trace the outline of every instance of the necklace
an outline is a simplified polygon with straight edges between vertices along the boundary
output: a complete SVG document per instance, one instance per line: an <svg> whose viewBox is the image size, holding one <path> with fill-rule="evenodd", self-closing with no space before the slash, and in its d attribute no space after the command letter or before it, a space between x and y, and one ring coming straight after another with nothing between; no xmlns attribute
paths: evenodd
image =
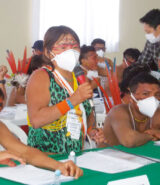
<svg viewBox="0 0 160 185"><path fill-rule="evenodd" d="M129 106L129 110L131 117L132 121L133 129L136 130L136 123L135 122L136 120L135 119L131 110L130 104L127 106ZM145 122L144 121L144 120L140 120L136 119L138 120L137 123L138 121L141 122L143 121L144 123L148 120L148 117L147 119L146 117ZM149 120L149 129L151 126L151 120ZM134 121L134 120L135 120L135 121Z"/></svg>
<svg viewBox="0 0 160 185"><path fill-rule="evenodd" d="M66 78L64 77L65 80L69 82L73 82L73 78L71 79Z"/></svg>
<svg viewBox="0 0 160 185"><path fill-rule="evenodd" d="M140 123L145 123L148 119L148 117L143 120L140 120L138 119L133 116L135 121L136 121Z"/></svg>

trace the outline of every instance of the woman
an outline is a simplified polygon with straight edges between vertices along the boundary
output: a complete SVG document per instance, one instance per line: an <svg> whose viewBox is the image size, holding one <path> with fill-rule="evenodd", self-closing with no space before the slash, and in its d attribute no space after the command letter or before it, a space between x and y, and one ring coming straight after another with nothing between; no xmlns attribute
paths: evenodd
<svg viewBox="0 0 160 185"><path fill-rule="evenodd" d="M74 67L78 64L78 61L80 49L79 45L80 45L79 39L76 33L70 28L63 26L56 26L48 29L44 38L44 52L45 64L43 68L38 70L33 73L28 83L26 92L29 121L29 125L28 144L41 150L46 152L61 153L68 153L71 151L80 152L83 146L87 131L87 125L86 116L89 120L93 120L91 112L92 111L89 103L87 99L92 97L92 89L88 82L83 83L82 85L78 86L77 81L73 72ZM103 138L102 131L93 129L92 134L97 142ZM91 129L93 125L89 125Z"/></svg>

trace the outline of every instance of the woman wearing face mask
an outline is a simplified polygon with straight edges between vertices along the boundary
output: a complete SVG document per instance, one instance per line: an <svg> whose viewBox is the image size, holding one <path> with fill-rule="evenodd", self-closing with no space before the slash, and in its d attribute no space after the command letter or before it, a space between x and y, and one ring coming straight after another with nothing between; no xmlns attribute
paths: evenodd
<svg viewBox="0 0 160 185"><path fill-rule="evenodd" d="M80 49L79 44L80 46L78 35L71 29L64 26L56 26L48 29L44 38L44 56L45 62L43 68L35 72L31 77L27 86L27 91L26 91L28 111L29 123L29 127L28 144L41 150L46 152L61 153L68 153L73 150L73 151L78 152L82 150L87 132L87 120L91 114L91 108L87 99L92 97L92 89L88 82L78 86L77 81L73 72L74 67L78 64L79 55ZM102 132L97 131L97 135L93 138L97 141L102 138Z"/></svg>

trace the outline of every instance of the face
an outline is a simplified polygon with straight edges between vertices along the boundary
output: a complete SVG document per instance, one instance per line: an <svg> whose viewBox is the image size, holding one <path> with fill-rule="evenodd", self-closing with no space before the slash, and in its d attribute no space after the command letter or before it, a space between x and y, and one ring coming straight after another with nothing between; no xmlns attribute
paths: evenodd
<svg viewBox="0 0 160 185"><path fill-rule="evenodd" d="M40 55L44 52L39 51L41 50L33 49L32 52L33 56L36 55Z"/></svg>
<svg viewBox="0 0 160 185"><path fill-rule="evenodd" d="M80 48L79 44L74 38L71 34L66 34L68 35L62 35L52 47L52 49L49 58L51 59L56 55L58 55L67 50L72 49L76 50L76 51L80 52ZM58 66L55 60L52 61L56 69Z"/></svg>
<svg viewBox="0 0 160 185"><path fill-rule="evenodd" d="M86 58L82 60L84 61L81 63L84 63L86 67L90 70L97 70L98 66L97 68L98 57L95 51L89 51L87 54Z"/></svg>
<svg viewBox="0 0 160 185"><path fill-rule="evenodd" d="M160 87L158 85L154 84L149 84L145 83L143 84L139 84L135 93L133 93L134 97L138 100L142 100L147 98L153 96L159 100L160 100ZM135 103L135 102L132 98L131 101Z"/></svg>
<svg viewBox="0 0 160 185"><path fill-rule="evenodd" d="M124 67L128 67L129 66L135 62L137 61L130 56L126 55L123 60Z"/></svg>
<svg viewBox="0 0 160 185"><path fill-rule="evenodd" d="M103 50L105 52L106 49L104 44L101 44L97 43L97 45L96 43L94 47L96 51L101 50Z"/></svg>
<svg viewBox="0 0 160 185"><path fill-rule="evenodd" d="M158 25L156 29L155 29L148 24L144 23L143 26L144 26L144 30L147 34L154 33L152 34L156 37L160 35L160 25Z"/></svg>

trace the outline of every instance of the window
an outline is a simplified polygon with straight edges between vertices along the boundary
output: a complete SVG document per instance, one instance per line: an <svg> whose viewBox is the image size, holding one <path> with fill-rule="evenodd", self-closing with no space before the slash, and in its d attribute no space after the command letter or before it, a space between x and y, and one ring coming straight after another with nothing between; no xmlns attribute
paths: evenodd
<svg viewBox="0 0 160 185"><path fill-rule="evenodd" d="M70 27L77 33L80 39L81 45L85 44L90 45L92 40L96 38L100 38L105 40L106 42L107 51L113 52L118 50L119 35L119 0L39 0L39 26L38 32L39 38L37 39L43 39L44 35L48 28L52 26L63 25Z"/></svg>

